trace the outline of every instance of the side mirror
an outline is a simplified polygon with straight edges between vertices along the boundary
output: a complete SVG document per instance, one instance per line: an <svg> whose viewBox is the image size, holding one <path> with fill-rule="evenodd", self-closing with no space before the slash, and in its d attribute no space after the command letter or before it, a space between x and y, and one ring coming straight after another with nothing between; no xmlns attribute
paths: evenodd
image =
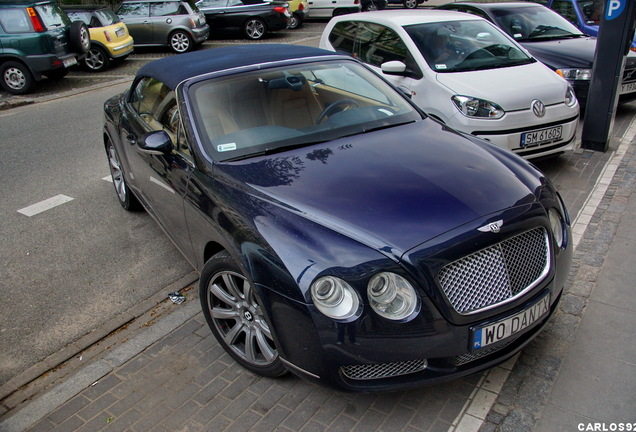
<svg viewBox="0 0 636 432"><path fill-rule="evenodd" d="M399 61L390 61L381 64L381 69L383 73L390 75L399 75L406 76L406 66L403 62Z"/></svg>
<svg viewBox="0 0 636 432"><path fill-rule="evenodd" d="M171 153L174 147L171 139L167 132L162 130L160 131L154 131L143 135L138 142L138 146L142 151L150 154L165 155Z"/></svg>

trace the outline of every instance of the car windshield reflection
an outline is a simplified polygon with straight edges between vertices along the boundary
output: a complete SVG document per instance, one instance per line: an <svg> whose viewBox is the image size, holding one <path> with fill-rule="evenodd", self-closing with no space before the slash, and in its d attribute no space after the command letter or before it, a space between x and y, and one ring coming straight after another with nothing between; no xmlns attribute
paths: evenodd
<svg viewBox="0 0 636 432"><path fill-rule="evenodd" d="M510 10L498 9L493 10L496 19L501 28L517 40L524 41L552 39L559 39L585 36L581 32L581 31L564 18L550 10L542 7L531 7L508 9Z"/></svg>
<svg viewBox="0 0 636 432"><path fill-rule="evenodd" d="M254 71L201 81L190 87L189 94L192 99L195 123L204 150L212 160L224 161L241 159L257 155L279 152L295 147L300 147L415 121L422 119L422 115L401 95L380 78L361 65L353 61L335 61L281 67Z"/></svg>
<svg viewBox="0 0 636 432"><path fill-rule="evenodd" d="M431 68L439 73L460 72L500 68L522 65L534 62L532 58L512 43L498 30L490 24L484 21L475 21L471 20L420 24L404 27Z"/></svg>

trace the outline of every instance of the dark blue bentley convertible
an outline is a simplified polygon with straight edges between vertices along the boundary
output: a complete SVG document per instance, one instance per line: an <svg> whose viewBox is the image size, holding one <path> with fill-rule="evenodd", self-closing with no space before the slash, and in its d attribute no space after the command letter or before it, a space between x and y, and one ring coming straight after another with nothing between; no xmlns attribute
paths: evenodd
<svg viewBox="0 0 636 432"><path fill-rule="evenodd" d="M200 274L200 297L205 316L217 340L238 363L256 373L274 378L288 370L310 380L342 390L375 391L409 388L469 374L507 360L535 337L555 310L568 275L572 250L568 215L560 197L548 179L523 159L478 139L458 133L425 116L400 92L355 59L308 47L273 45L243 46L202 51L165 58L141 67L129 91L105 102L104 143L118 199L125 209L146 208Z"/></svg>

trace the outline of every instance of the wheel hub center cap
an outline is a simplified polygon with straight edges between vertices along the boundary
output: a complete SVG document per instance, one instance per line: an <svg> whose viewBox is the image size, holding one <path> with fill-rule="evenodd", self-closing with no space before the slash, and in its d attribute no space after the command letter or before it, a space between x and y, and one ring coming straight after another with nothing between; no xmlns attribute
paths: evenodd
<svg viewBox="0 0 636 432"><path fill-rule="evenodd" d="M244 317L247 321L252 322L254 319L254 317L252 313L248 310L247 309L244 313Z"/></svg>

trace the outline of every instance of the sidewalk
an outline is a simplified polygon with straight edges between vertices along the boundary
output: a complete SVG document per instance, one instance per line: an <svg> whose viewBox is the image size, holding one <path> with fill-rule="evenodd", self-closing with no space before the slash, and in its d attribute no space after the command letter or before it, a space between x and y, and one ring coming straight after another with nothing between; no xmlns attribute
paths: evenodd
<svg viewBox="0 0 636 432"><path fill-rule="evenodd" d="M636 133L636 120L615 126L610 152L600 153L578 149L555 164L542 166L563 194L574 220L575 254L570 283L557 312L544 332L514 360L491 370L447 384L405 392L366 395L337 393L308 383L291 375L275 380L255 376L236 365L214 340L200 311L196 288L186 291L187 301L180 305L163 304L76 357L3 400L0 409L0 431L92 431L96 430L165 431L300 431L496 431L549 431L610 430L611 424L636 423L636 342L630 337L636 325L636 297L630 296L636 277L636 221L630 216L636 212L636 159L632 142ZM584 428L595 423L605 423L606 429Z"/></svg>

